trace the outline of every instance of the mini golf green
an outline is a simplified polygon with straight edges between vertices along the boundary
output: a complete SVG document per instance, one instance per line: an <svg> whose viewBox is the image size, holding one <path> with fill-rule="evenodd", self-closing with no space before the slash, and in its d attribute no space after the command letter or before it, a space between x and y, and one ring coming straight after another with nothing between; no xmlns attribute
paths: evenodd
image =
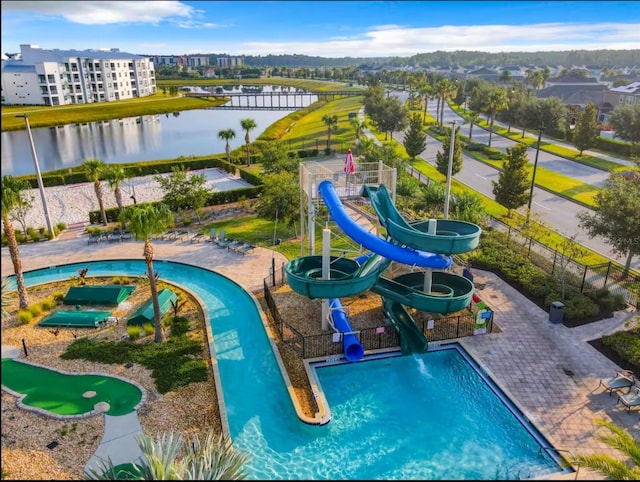
<svg viewBox="0 0 640 482"><path fill-rule="evenodd" d="M94 410L94 406L101 401L109 404L109 409L104 413L114 416L124 415L133 411L142 398L142 392L137 386L117 378L106 376L62 373L42 367L20 362L9 358L2 360L1 374L3 387L24 395L21 403L59 415L66 416L85 414ZM96 392L93 396L85 399L86 392Z"/></svg>

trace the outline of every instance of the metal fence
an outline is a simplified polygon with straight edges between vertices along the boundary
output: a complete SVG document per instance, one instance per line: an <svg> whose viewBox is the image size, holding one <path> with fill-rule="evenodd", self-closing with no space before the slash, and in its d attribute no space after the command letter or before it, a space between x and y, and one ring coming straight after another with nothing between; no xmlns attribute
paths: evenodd
<svg viewBox="0 0 640 482"><path fill-rule="evenodd" d="M578 288L581 292L594 291L605 287L613 294L623 296L626 302L636 308L640 308L640 276L633 273L625 273L623 267L611 261L599 264L586 265L572 259L568 259L564 254L537 241L531 237L491 216L490 221L493 228L506 233L508 241L517 243L525 248L531 261L538 266L547 270L552 274L558 275L562 270L563 265L566 271L568 283Z"/></svg>
<svg viewBox="0 0 640 482"><path fill-rule="evenodd" d="M279 312L270 288L279 286L285 282L284 264L279 270L272 265L271 273L263 281L265 301L270 312L273 325L281 340L295 350L303 359L341 355L344 351L341 337L334 338L334 333L326 333L314 335L303 335L283 319ZM474 335L475 315L467 314L436 319L430 329L428 320L417 321L417 325L421 328L422 332L429 341L439 341ZM398 348L401 343L401 336L391 324L354 331L365 351L387 348ZM493 330L493 313L491 313L485 332L490 334Z"/></svg>

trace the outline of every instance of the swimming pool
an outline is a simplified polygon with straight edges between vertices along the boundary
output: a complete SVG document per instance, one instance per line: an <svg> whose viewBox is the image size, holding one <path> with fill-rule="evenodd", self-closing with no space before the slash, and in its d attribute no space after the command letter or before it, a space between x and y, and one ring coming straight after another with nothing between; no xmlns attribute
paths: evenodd
<svg viewBox="0 0 640 482"><path fill-rule="evenodd" d="M248 453L250 458L247 467L251 479L424 479L477 479L509 479L539 476L560 471L558 465L544 453L539 454L541 444L548 446L542 438L536 439L480 376L460 349L431 352L415 357L395 357L345 365L318 367L317 372L334 417L326 426L309 426L298 419L264 329L254 299L236 283L217 273L192 265L156 260L154 266L160 277L189 289L201 299L209 316L231 437L238 448ZM118 260L78 263L24 272L27 286L69 278L80 267L90 266L89 276L145 274L146 266L143 260ZM469 434L481 430L475 439Z"/></svg>

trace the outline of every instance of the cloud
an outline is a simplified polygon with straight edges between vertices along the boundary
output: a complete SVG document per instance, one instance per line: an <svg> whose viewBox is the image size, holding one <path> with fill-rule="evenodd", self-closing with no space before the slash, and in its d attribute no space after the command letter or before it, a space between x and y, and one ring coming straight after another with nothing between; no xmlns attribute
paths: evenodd
<svg viewBox="0 0 640 482"><path fill-rule="evenodd" d="M354 56L366 57L385 56L409 56L422 52L463 50L492 52L513 51L538 51L583 49L587 50L604 49L637 49L640 44L640 24L597 23L593 24L546 23L519 26L507 25L457 26L448 25L430 28L405 28L388 25L373 27L362 33L354 33L354 37L336 37L324 42L293 41L289 42L248 42L234 45L233 52L255 55L296 53L316 56L331 57Z"/></svg>
<svg viewBox="0 0 640 482"><path fill-rule="evenodd" d="M2 1L2 11L21 11L44 15L62 17L70 22L87 25L95 25L119 23L147 23L156 24L166 20L183 17L189 19L197 16L199 11L179 1L43 1Z"/></svg>

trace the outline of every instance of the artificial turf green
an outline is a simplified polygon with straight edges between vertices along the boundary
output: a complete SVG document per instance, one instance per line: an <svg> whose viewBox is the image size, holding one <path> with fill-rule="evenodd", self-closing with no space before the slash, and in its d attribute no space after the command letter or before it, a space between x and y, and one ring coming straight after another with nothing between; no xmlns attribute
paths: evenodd
<svg viewBox="0 0 640 482"><path fill-rule="evenodd" d="M65 416L85 414L92 411L98 402L106 402L111 406L106 413L113 416L124 415L133 411L135 406L141 401L142 393L138 387L132 384L110 376L67 374L7 358L2 360L2 385L25 396L22 400L23 404L42 409L55 414ZM95 391L96 395L89 399L83 398L82 394L88 391Z"/></svg>

